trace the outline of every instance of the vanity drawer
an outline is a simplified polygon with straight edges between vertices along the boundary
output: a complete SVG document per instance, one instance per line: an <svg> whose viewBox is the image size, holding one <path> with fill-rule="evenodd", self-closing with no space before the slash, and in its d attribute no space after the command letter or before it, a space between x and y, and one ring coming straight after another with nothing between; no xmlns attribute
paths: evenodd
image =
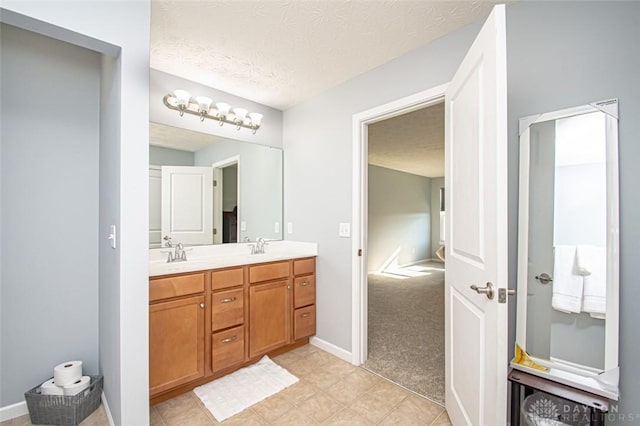
<svg viewBox="0 0 640 426"><path fill-rule="evenodd" d="M200 293L204 292L204 274L202 273L196 274L184 275L166 278L152 279L149 283L149 301L151 302L159 300Z"/></svg>
<svg viewBox="0 0 640 426"><path fill-rule="evenodd" d="M296 309L294 312L294 340L297 340L306 337L314 335L316 330L316 324L315 305L311 305L303 308Z"/></svg>
<svg viewBox="0 0 640 426"><path fill-rule="evenodd" d="M232 329L212 334L212 370L215 372L243 362L245 358L244 331L244 326L239 326Z"/></svg>
<svg viewBox="0 0 640 426"><path fill-rule="evenodd" d="M294 260L294 275L298 276L299 275L310 274L315 273L315 258L310 258L308 259Z"/></svg>
<svg viewBox="0 0 640 426"><path fill-rule="evenodd" d="M211 307L212 305L212 330L215 331L244 323L244 288L236 289L212 293Z"/></svg>
<svg viewBox="0 0 640 426"><path fill-rule="evenodd" d="M211 280L212 290L217 290L232 287L239 286L244 284L244 273L243 268L233 268L235 269L230 269L214 271L211 274Z"/></svg>
<svg viewBox="0 0 640 426"><path fill-rule="evenodd" d="M315 303L316 286L315 285L315 275L307 275L309 276L298 277L294 279L294 307L297 308L309 305Z"/></svg>
<svg viewBox="0 0 640 426"><path fill-rule="evenodd" d="M289 277L290 273L290 263L287 261L283 262L278 262L254 266L249 266L249 282L252 283L280 279Z"/></svg>

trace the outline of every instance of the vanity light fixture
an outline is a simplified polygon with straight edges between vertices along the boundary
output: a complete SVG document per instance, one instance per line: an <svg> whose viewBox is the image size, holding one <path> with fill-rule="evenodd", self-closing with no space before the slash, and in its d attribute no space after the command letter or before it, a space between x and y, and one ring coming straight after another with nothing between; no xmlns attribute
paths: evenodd
<svg viewBox="0 0 640 426"><path fill-rule="evenodd" d="M190 93L184 90L176 90L172 93L164 96L163 101L167 108L178 111L181 117L186 113L199 116L202 122L206 118L218 121L221 127L225 122L236 126L238 131L242 127L251 129L254 135L260 126L263 115L255 112L249 113L246 109L237 107L232 109L230 105L224 102L215 102L215 109L212 109L213 100L205 96L197 96L193 101Z"/></svg>

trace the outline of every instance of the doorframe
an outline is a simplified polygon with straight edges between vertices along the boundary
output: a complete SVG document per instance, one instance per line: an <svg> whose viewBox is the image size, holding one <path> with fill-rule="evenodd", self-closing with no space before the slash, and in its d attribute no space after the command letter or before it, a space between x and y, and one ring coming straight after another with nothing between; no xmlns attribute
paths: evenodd
<svg viewBox="0 0 640 426"><path fill-rule="evenodd" d="M216 243L216 236L219 241L218 243L222 244L222 238L223 232L222 228L223 216L222 204L223 192L222 194L223 186L222 169L235 164L237 165L237 190L236 194L237 198L236 202L237 208L237 218L241 218L240 188L241 168L240 159L240 155L235 155L213 163L212 165L214 181L219 181L219 186L213 186L213 228L219 230L219 234L213 236L214 245ZM236 241L241 242L240 238L241 230L240 223L238 223ZM216 206L220 206L220 210L218 214L216 214L217 210Z"/></svg>
<svg viewBox="0 0 640 426"><path fill-rule="evenodd" d="M367 286L367 252L368 198L367 194L368 186L368 125L384 120L415 111L444 101L447 83L386 103L353 115L352 124L353 133L352 144L353 161L352 190L352 221L353 225L352 248L352 364L360 365L367 360L367 299L368 295ZM362 249L362 255L357 254Z"/></svg>

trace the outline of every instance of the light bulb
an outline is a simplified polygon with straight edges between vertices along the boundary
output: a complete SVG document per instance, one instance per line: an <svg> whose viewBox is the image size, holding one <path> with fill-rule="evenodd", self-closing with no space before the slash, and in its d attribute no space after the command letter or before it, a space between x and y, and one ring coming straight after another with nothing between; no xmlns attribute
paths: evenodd
<svg viewBox="0 0 640 426"><path fill-rule="evenodd" d="M246 109L242 108L234 108L233 111L235 115L237 121L241 123L244 122L245 119L248 112Z"/></svg>
<svg viewBox="0 0 640 426"><path fill-rule="evenodd" d="M211 103L213 102L212 99L205 96L199 96L195 98L197 103L198 103L200 113L201 112L208 113L210 108Z"/></svg>
<svg viewBox="0 0 640 426"><path fill-rule="evenodd" d="M251 120L252 125L258 127L256 126L260 126L262 118L263 118L263 114L252 112L254 113L249 113L249 116Z"/></svg>
<svg viewBox="0 0 640 426"><path fill-rule="evenodd" d="M229 114L230 106L229 104L222 102L218 102L215 104L218 111L218 115L221 116L226 116Z"/></svg>
<svg viewBox="0 0 640 426"><path fill-rule="evenodd" d="M174 90L174 96L176 97L177 103L178 106L182 106L186 107L190 101L191 95L188 91L177 89L179 90Z"/></svg>

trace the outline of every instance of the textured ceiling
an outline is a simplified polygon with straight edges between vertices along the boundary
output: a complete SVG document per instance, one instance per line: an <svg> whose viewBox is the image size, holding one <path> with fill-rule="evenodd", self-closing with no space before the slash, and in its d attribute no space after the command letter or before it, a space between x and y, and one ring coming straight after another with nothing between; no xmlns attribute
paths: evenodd
<svg viewBox="0 0 640 426"><path fill-rule="evenodd" d="M165 125L151 122L149 126L149 144L156 146L194 152L208 145L224 139L220 137L213 135Z"/></svg>
<svg viewBox="0 0 640 426"><path fill-rule="evenodd" d="M379 0L298 0L240 1L226 0L170 1L152 0L151 49L151 67L178 76L280 109L286 109L469 23L487 16L495 1L491 0L456 1L410 0L383 1Z"/></svg>
<svg viewBox="0 0 640 426"><path fill-rule="evenodd" d="M372 124L368 126L368 160L369 164L423 176L428 177L444 177L444 102L432 106Z"/></svg>

